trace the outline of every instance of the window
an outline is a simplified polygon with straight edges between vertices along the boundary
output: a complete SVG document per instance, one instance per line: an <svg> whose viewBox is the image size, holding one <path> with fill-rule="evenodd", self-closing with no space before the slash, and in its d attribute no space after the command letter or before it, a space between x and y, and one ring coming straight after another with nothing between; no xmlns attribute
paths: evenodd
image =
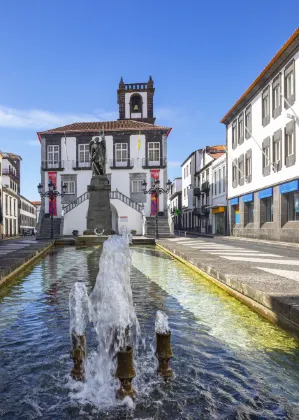
<svg viewBox="0 0 299 420"><path fill-rule="evenodd" d="M273 162L275 163L279 162L281 157L280 154L280 145L281 143L279 139L278 141L274 142L273 145Z"/></svg>
<svg viewBox="0 0 299 420"><path fill-rule="evenodd" d="M251 137L252 127L252 114L251 105L246 109L245 114L245 138L248 139Z"/></svg>
<svg viewBox="0 0 299 420"><path fill-rule="evenodd" d="M188 178L188 166L187 164L186 171L186 175Z"/></svg>
<svg viewBox="0 0 299 420"><path fill-rule="evenodd" d="M263 176L267 176L270 175L271 169L271 164L270 166L271 161L270 148L270 137L268 136L267 138L263 140L262 145L262 154L263 152L262 161L262 170Z"/></svg>
<svg viewBox="0 0 299 420"><path fill-rule="evenodd" d="M265 126L270 122L270 105L269 90L269 86L263 91L262 96L262 125Z"/></svg>
<svg viewBox="0 0 299 420"><path fill-rule="evenodd" d="M90 166L90 159L89 148L89 144L79 144L78 147L78 163L80 167L85 166Z"/></svg>
<svg viewBox="0 0 299 420"><path fill-rule="evenodd" d="M237 146L237 121L235 120L232 124L232 147L234 150Z"/></svg>
<svg viewBox="0 0 299 420"><path fill-rule="evenodd" d="M223 171L222 176L223 188L223 192L227 191L226 190L226 170L225 165L222 169L222 173Z"/></svg>
<svg viewBox="0 0 299 420"><path fill-rule="evenodd" d="M299 221L299 193L297 192L292 192L287 194L288 212L288 221Z"/></svg>
<svg viewBox="0 0 299 420"><path fill-rule="evenodd" d="M288 168L296 163L296 155L295 150L296 146L295 135L295 123L294 121L290 121L286 126L285 131L285 163Z"/></svg>
<svg viewBox="0 0 299 420"><path fill-rule="evenodd" d="M141 113L142 107L142 99L140 95L139 94L135 94L131 96L130 104L131 108L131 113Z"/></svg>
<svg viewBox="0 0 299 420"><path fill-rule="evenodd" d="M244 163L243 154L242 157L239 158L238 163L238 179L239 185L243 185L244 183Z"/></svg>
<svg viewBox="0 0 299 420"><path fill-rule="evenodd" d="M271 147L267 146L263 148L263 168L265 168L269 166L270 164L270 148Z"/></svg>
<svg viewBox="0 0 299 420"><path fill-rule="evenodd" d="M220 195L222 191L221 190L221 169L219 169L218 174L218 179L219 185L218 183L219 187L219 193Z"/></svg>
<svg viewBox="0 0 299 420"><path fill-rule="evenodd" d="M243 113L239 116L238 121L238 143L241 144L243 143L244 139L244 120Z"/></svg>
<svg viewBox="0 0 299 420"><path fill-rule="evenodd" d="M217 176L217 171L215 171L214 174L214 179L215 191L215 195L217 195L218 191L217 187L218 183Z"/></svg>
<svg viewBox="0 0 299 420"><path fill-rule="evenodd" d="M128 144L126 143L116 143L115 146L115 159L116 163L123 163L127 164L128 156Z"/></svg>
<svg viewBox="0 0 299 420"><path fill-rule="evenodd" d="M232 177L233 185L237 180L237 167L235 162L233 162L232 171Z"/></svg>
<svg viewBox="0 0 299 420"><path fill-rule="evenodd" d="M281 76L280 74L273 80L272 89L272 114L273 118L275 118L281 114Z"/></svg>
<svg viewBox="0 0 299 420"><path fill-rule="evenodd" d="M149 142L148 145L148 157L150 162L159 162L160 160L160 143L158 142Z"/></svg>
<svg viewBox="0 0 299 420"><path fill-rule="evenodd" d="M60 158L59 153L59 146L57 145L48 145L47 150L47 155L48 167L51 168L58 168L59 166L59 162Z"/></svg>
<svg viewBox="0 0 299 420"><path fill-rule="evenodd" d="M269 197L262 200L264 202L265 214L265 222L273 222L273 197Z"/></svg>
<svg viewBox="0 0 299 420"><path fill-rule="evenodd" d="M287 65L285 69L284 80L284 95L288 102L291 106L294 104L295 100L295 61L293 61ZM285 104L285 108L286 108L290 107L289 106L284 100Z"/></svg>
<svg viewBox="0 0 299 420"><path fill-rule="evenodd" d="M250 155L248 156L246 156L245 163L245 173L246 179L250 178L250 177L252 174L252 156Z"/></svg>
<svg viewBox="0 0 299 420"><path fill-rule="evenodd" d="M132 193L142 193L143 191L143 185L142 187L143 180L132 180Z"/></svg>
<svg viewBox="0 0 299 420"><path fill-rule="evenodd" d="M75 181L66 181L62 182L66 185L66 190L65 194L75 194Z"/></svg>
<svg viewBox="0 0 299 420"><path fill-rule="evenodd" d="M186 168L184 168L184 180L186 177Z"/></svg>
<svg viewBox="0 0 299 420"><path fill-rule="evenodd" d="M249 223L253 223L254 221L254 201L250 202L244 203L245 205L244 220L244 224L247 225Z"/></svg>

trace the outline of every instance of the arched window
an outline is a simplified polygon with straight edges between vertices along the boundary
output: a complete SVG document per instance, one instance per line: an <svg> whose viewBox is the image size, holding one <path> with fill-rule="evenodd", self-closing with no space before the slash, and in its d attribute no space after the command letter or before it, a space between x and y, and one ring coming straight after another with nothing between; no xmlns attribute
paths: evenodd
<svg viewBox="0 0 299 420"><path fill-rule="evenodd" d="M131 113L141 113L142 111L142 98L139 94L135 94L131 96L130 103L130 107Z"/></svg>

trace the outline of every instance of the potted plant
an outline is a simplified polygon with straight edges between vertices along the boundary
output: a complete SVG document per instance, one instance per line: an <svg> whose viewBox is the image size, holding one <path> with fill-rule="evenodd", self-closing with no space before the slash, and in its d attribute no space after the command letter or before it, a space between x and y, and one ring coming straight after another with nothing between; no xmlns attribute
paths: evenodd
<svg viewBox="0 0 299 420"><path fill-rule="evenodd" d="M79 233L79 231L77 230L73 230L72 233L74 237L77 237Z"/></svg>
<svg viewBox="0 0 299 420"><path fill-rule="evenodd" d="M131 234L134 236L136 236L137 231L133 229L132 231L131 229Z"/></svg>

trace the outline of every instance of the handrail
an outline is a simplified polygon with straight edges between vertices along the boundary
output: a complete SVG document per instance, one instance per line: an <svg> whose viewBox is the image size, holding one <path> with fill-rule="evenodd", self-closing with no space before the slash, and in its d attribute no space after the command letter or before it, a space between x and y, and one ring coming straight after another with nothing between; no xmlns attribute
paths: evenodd
<svg viewBox="0 0 299 420"><path fill-rule="evenodd" d="M118 199L142 214L142 206L139 204L135 202L125 195L118 191L111 191L110 194L110 199ZM89 192L85 192L80 196L66 205L63 209L65 214L67 213L76 207L89 198L90 195Z"/></svg>

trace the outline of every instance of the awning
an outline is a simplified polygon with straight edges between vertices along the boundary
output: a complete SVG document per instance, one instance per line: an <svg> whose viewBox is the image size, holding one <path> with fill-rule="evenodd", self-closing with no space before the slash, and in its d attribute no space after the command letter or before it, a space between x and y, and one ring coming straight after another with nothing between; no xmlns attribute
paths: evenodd
<svg viewBox="0 0 299 420"><path fill-rule="evenodd" d="M231 206L238 205L239 203L239 197L235 197L237 198L230 199L229 203L230 203Z"/></svg>
<svg viewBox="0 0 299 420"><path fill-rule="evenodd" d="M272 197L273 195L273 188L271 188L273 187L262 190L258 192L258 198L260 199L269 198L267 197Z"/></svg>
<svg viewBox="0 0 299 420"><path fill-rule="evenodd" d="M289 193L289 192L298 191L299 189L299 180L293 180L295 181L288 182L281 185L280 186L279 188L280 194Z"/></svg>
<svg viewBox="0 0 299 420"><path fill-rule="evenodd" d="M218 207L212 208L212 214L224 213L225 212L225 208L224 206L220 206Z"/></svg>
<svg viewBox="0 0 299 420"><path fill-rule="evenodd" d="M251 202L254 200L254 196L253 193L248 193L250 194L247 194L243 196L242 195L242 200L244 203Z"/></svg>

